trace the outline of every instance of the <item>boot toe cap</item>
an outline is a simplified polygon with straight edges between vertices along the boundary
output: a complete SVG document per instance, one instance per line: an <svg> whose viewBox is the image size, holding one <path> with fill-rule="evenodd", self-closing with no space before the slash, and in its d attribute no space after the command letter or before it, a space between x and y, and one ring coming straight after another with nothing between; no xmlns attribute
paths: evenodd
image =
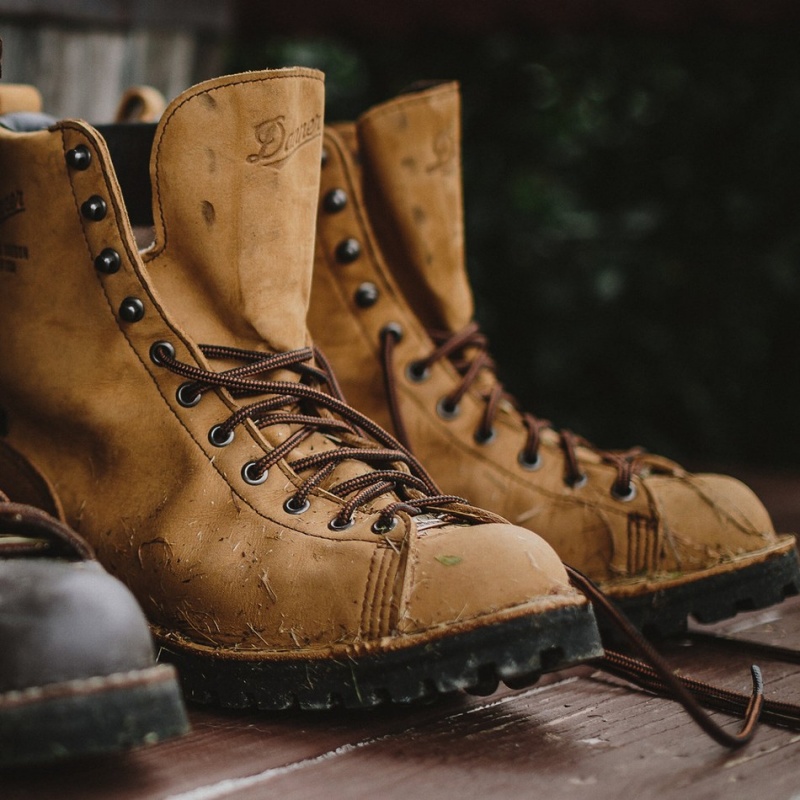
<svg viewBox="0 0 800 800"><path fill-rule="evenodd" d="M507 524L492 523L471 527L450 527L431 530L419 538L408 567L406 596L399 615L398 628L406 633L459 623L482 624L495 617L516 613L532 613L585 603L583 596L570 585L563 565L553 549L537 535L525 529Z"/></svg>
<svg viewBox="0 0 800 800"><path fill-rule="evenodd" d="M0 650L0 692L146 668L154 665L152 642L146 621L135 599L125 586L106 572L95 562L74 563L49 559L0 561L0 640L6 643Z"/></svg>

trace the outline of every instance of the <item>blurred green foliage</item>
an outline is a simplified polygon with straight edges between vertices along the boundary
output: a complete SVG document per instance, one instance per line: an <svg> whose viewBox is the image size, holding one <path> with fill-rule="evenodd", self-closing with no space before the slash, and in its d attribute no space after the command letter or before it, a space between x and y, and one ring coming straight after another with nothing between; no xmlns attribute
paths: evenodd
<svg viewBox="0 0 800 800"><path fill-rule="evenodd" d="M716 32L676 35L556 35L498 32L476 40L425 34L413 41L277 40L240 47L229 57L231 70L302 64L323 68L327 74L328 119L352 118L420 78L454 78L461 81L464 107L464 168L469 266L481 318L505 382L529 409L611 448L637 444L679 458L746 461L763 464L800 464L800 178L800 50L795 36L764 32Z"/></svg>

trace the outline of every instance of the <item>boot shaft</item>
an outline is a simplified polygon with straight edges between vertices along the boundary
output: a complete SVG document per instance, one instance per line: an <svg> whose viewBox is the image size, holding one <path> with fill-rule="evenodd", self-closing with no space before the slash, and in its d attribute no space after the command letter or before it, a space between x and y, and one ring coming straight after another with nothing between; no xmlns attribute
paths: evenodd
<svg viewBox="0 0 800 800"><path fill-rule="evenodd" d="M461 121L460 98L457 83L420 86L363 114L356 124L357 139L365 174L366 201L383 251L390 256L390 266L406 297L425 326L437 330L457 331L469 323L474 313L472 296L465 270L461 154Z"/></svg>

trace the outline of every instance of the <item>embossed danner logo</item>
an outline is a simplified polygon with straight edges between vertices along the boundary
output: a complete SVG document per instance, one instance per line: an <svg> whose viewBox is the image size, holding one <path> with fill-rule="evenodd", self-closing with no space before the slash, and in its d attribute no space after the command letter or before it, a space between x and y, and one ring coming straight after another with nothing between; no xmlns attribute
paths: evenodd
<svg viewBox="0 0 800 800"><path fill-rule="evenodd" d="M435 138L432 145L435 160L426 167L428 173L440 170L444 172L448 171L456 156L456 147L455 138L452 131L449 129L439 133Z"/></svg>
<svg viewBox="0 0 800 800"><path fill-rule="evenodd" d="M249 154L246 162L253 164L267 165L279 163L288 158L301 147L321 135L322 127L322 115L316 114L308 120L296 125L287 125L285 116L279 116L268 119L255 126L255 136L260 146L258 152Z"/></svg>

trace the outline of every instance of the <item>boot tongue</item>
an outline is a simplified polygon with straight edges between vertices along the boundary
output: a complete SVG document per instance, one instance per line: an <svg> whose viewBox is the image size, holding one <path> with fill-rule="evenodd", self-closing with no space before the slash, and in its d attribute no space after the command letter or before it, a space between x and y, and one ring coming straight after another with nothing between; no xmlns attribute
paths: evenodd
<svg viewBox="0 0 800 800"><path fill-rule="evenodd" d="M382 242L389 265L413 307L425 325L431 328L455 331L464 327L473 317L473 300L465 270L460 149L461 134L459 89L457 83L449 83L403 95L370 110L359 119L357 126L365 172L365 194L370 205L370 217Z"/></svg>
<svg viewBox="0 0 800 800"><path fill-rule="evenodd" d="M320 165L324 91L322 73L308 69L289 69L229 76L197 85L174 100L165 112L156 131L151 160L155 240L144 256L156 288L194 341L255 349L292 350L307 345L306 316L310 292Z"/></svg>

